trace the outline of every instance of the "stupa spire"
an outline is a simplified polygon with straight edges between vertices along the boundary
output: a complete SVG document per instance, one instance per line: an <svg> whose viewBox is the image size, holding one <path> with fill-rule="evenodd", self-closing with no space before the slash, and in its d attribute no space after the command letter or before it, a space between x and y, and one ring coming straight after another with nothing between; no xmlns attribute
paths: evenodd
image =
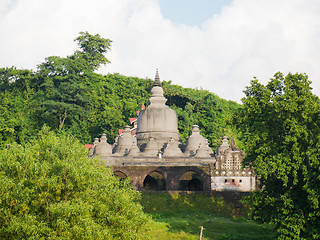
<svg viewBox="0 0 320 240"><path fill-rule="evenodd" d="M156 73L154 81L153 86L161 86L161 83L158 71L158 69L156 69Z"/></svg>

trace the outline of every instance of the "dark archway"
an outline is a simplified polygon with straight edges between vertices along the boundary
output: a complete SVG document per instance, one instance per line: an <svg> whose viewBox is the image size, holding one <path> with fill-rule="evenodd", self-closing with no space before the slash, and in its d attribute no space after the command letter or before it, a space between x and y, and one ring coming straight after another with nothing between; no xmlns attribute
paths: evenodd
<svg viewBox="0 0 320 240"><path fill-rule="evenodd" d="M192 191L203 191L203 181L200 175L197 173L193 171L189 171L187 172L186 172L180 177L179 182L179 190Z"/></svg>
<svg viewBox="0 0 320 240"><path fill-rule="evenodd" d="M164 178L162 174L158 172L154 171L153 171L145 177L143 184L143 188L146 190L166 190L166 183Z"/></svg>
<svg viewBox="0 0 320 240"><path fill-rule="evenodd" d="M120 178L120 180L126 179L127 177L127 175L120 171L116 171L115 170L114 175Z"/></svg>

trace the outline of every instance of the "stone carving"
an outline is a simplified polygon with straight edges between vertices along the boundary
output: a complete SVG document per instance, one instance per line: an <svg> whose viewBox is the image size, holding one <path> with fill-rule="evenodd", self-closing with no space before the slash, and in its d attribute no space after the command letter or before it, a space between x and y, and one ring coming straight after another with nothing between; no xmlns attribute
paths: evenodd
<svg viewBox="0 0 320 240"><path fill-rule="evenodd" d="M199 126L193 125L191 134L187 139L185 147L181 141L178 130L178 121L176 112L167 106L158 72L157 70L151 94L147 108L142 108L137 113L138 117L134 119L133 129L127 126L121 131L115 142L112 155L112 148L107 142L106 134L102 134L101 139L95 139L93 146L90 150L89 156L101 155L101 162L107 166L112 166L115 171L121 171L124 176L129 176L137 189L143 189L147 186L156 185L154 189L159 189L157 184L159 179L151 174L156 172L161 175L166 185L165 189L172 190L186 190L180 187L186 185L192 190L196 183L197 189L221 191L226 190L252 191L255 187L255 176L251 169L247 168L241 168L241 163L244 156L244 152L237 148L233 138L229 146L228 137L223 137L222 143L217 149L217 154L213 157L213 152L209 145L208 140L201 136ZM187 173L191 175L191 179L177 178ZM194 173L201 178L201 182L198 178L193 178ZM132 117L129 122L132 123Z"/></svg>
<svg viewBox="0 0 320 240"><path fill-rule="evenodd" d="M132 147L134 139L135 138L131 135L130 126L126 126L123 131L122 135L119 136L117 144L114 149L114 155L117 156L124 156L128 155L130 150Z"/></svg>
<svg viewBox="0 0 320 240"><path fill-rule="evenodd" d="M228 144L228 138L224 135L222 142L222 144L217 148L216 161L217 159L216 165L217 169L237 170L241 169L241 167L242 161L245 155L245 153L236 147L234 140L232 137L231 145Z"/></svg>
<svg viewBox="0 0 320 240"><path fill-rule="evenodd" d="M144 150L143 155L143 156L152 157L157 157L159 152L159 150L155 141L154 138L150 138Z"/></svg>
<svg viewBox="0 0 320 240"><path fill-rule="evenodd" d="M143 150L150 138L154 139L158 149L162 149L164 145L168 142L170 138L174 138L178 142L180 139L178 131L178 124L177 115L175 111L171 109L165 104L167 100L163 95L163 90L161 86L159 76L157 71L156 75L154 85L151 91L151 96L149 100L149 105L147 108L140 111L137 121L137 129L136 133L137 141L138 146Z"/></svg>
<svg viewBox="0 0 320 240"><path fill-rule="evenodd" d="M95 148L95 154L103 157L112 155L112 147L107 142L107 138L105 133L104 132L101 136L100 141Z"/></svg>
<svg viewBox="0 0 320 240"><path fill-rule="evenodd" d="M192 133L188 138L185 148L181 141L178 130L178 121L176 112L165 104L167 100L164 96L159 75L157 70L148 107L140 110L137 120L137 128L135 132L132 132L129 126L125 127L121 135L117 137L114 146L112 156L119 157L131 156L150 157L156 157L161 158L163 152L163 157L189 157L210 158L212 153L207 141L200 133L199 126L193 124ZM110 148L107 144L105 134L99 143L97 143L93 155L110 156ZM136 133L136 137L131 135ZM184 152L180 150L184 148Z"/></svg>
<svg viewBox="0 0 320 240"><path fill-rule="evenodd" d="M209 146L208 141L206 138L204 143L200 143L199 147L195 155L195 157L200 158L210 158L213 153L212 149Z"/></svg>
<svg viewBox="0 0 320 240"><path fill-rule="evenodd" d="M222 142L222 143L217 149L217 155L219 155L223 154L226 149L230 149L228 148L230 147L228 143L228 138L225 136L224 135Z"/></svg>
<svg viewBox="0 0 320 240"><path fill-rule="evenodd" d="M192 128L192 133L187 139L187 141L185 149L185 155L188 156L195 156L196 153L198 149L200 144L205 144L205 139L202 135L201 137L199 127L198 125L193 125Z"/></svg>
<svg viewBox="0 0 320 240"><path fill-rule="evenodd" d="M139 156L140 154L140 150L138 146L137 147L137 142L136 137L133 137L133 139L132 146L128 155L131 156Z"/></svg>
<svg viewBox="0 0 320 240"><path fill-rule="evenodd" d="M171 137L163 153L163 157L182 157L183 155L181 149L179 147L179 142L172 138Z"/></svg>

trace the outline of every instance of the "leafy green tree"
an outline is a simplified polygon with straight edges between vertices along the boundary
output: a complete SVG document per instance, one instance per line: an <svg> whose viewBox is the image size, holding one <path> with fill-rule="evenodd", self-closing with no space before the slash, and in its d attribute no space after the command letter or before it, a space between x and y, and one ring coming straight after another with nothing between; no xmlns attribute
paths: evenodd
<svg viewBox="0 0 320 240"><path fill-rule="evenodd" d="M256 79L251 82L251 86L247 87L245 91L246 97L242 99L244 107L241 113L236 118L237 125L241 131L249 135L246 152L246 163L252 165L259 177L261 184L261 188L248 199L253 208L253 216L256 220L275 223L278 236L278 239L320 239L320 210L319 206L320 194L320 124L320 110L319 99L311 91L310 82L306 74L288 74L285 78L282 73L277 73L266 86L262 84Z"/></svg>
<svg viewBox="0 0 320 240"><path fill-rule="evenodd" d="M0 147L9 142L15 141L24 142L24 138L29 138L34 132L35 125L33 116L35 112L33 107L32 99L35 92L32 87L32 80L34 76L33 72L29 70L19 70L13 67L11 68L0 68L0 142Z"/></svg>
<svg viewBox="0 0 320 240"><path fill-rule="evenodd" d="M105 64L111 62L105 57L104 53L106 53L110 49L112 41L109 39L102 38L99 34L93 35L92 35L87 32L80 32L80 36L78 36L75 40L78 44L80 48L83 51L76 51L74 56L79 57L85 60L89 65L92 70L94 70L98 69L101 64Z"/></svg>
<svg viewBox="0 0 320 240"><path fill-rule="evenodd" d="M37 139L25 145L11 144L0 152L0 239L138 239L145 230L149 218L144 214L138 201L140 196L138 192L133 191L128 181L120 181L105 166L100 166L98 160L88 158L86 149L76 139L65 134L58 136L44 127Z"/></svg>
<svg viewBox="0 0 320 240"><path fill-rule="evenodd" d="M15 141L21 143L30 138L45 124L56 130L67 132L74 135L83 143L91 142L96 137L104 132L108 135L108 140L111 144L119 129L129 124L129 118L136 117L136 111L140 110L141 104L147 104L152 86L152 80L124 76L120 74L110 74L106 75L98 74L93 71L109 61L103 54L110 50L111 40L102 38L98 35L92 35L87 32L81 32L75 40L79 46L79 50L72 55L67 57L51 56L46 58L44 62L39 65L36 71L24 70L18 70L14 68L0 68L0 99L4 99L0 103L0 147L9 142ZM209 91L185 88L163 81L163 86L168 105L177 111L180 135L183 141L190 135L193 123L199 125L202 133L209 141L213 149L221 143L221 136L226 135L235 137L237 133L229 122L230 116L240 105L231 101L224 100Z"/></svg>
<svg viewBox="0 0 320 240"><path fill-rule="evenodd" d="M85 117L85 109L90 103L90 90L85 83L86 77L85 73L86 69L86 64L82 61L69 58L62 58L53 56L46 59L47 61L39 66L39 77L43 79L43 82L40 86L40 90L38 93L38 98L41 102L40 109L41 113L50 126L59 126L59 130L63 128L67 119L75 115Z"/></svg>
<svg viewBox="0 0 320 240"><path fill-rule="evenodd" d="M102 64L109 62L103 54L110 48L111 40L102 38L98 35L92 35L87 32L80 32L80 36L74 40L77 41L81 51L77 51L72 55L65 58L54 56L48 57L45 62L39 65L37 74L38 80L38 86L39 90L36 98L40 100L39 111L39 117L42 121L41 126L44 122L55 128L63 129L66 124L68 129L73 133L77 133L85 135L82 139L90 139L88 129L89 128L88 111L91 107L92 99L92 89L90 83L90 77L95 77L92 72Z"/></svg>

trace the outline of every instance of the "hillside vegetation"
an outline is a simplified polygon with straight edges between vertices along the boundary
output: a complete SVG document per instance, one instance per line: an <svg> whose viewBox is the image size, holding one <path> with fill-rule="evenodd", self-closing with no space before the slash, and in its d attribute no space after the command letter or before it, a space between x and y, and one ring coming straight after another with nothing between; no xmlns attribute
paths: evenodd
<svg viewBox="0 0 320 240"><path fill-rule="evenodd" d="M110 144L120 129L129 124L129 117L135 117L142 103L147 104L152 86L152 80L114 74L102 75L95 72L101 65L110 62L104 55L110 48L112 41L82 31L75 40L80 48L68 57L50 56L34 70L12 68L0 68L0 183L1 192L0 235L9 238L20 232L24 234L20 238L34 237L59 236L65 234L66 238L82 237L87 233L94 238L100 238L89 233L93 228L101 229L101 236L114 236L121 239L129 239L140 238L147 220L138 203L139 196L126 185L122 186L109 172L103 179L104 172L93 170L96 165L89 162L82 144L91 142L102 133L106 133ZM222 136L235 137L236 143L240 148L246 151L245 163L253 167L260 180L260 189L249 196L246 201L252 210L251 216L259 222L273 224L277 239L320 239L320 124L320 99L312 93L311 82L306 74L288 74L276 73L265 86L255 78L244 92L243 105L221 99L209 91L184 88L173 84L169 81L163 81L165 96L168 100L167 104L177 112L181 137L184 142L189 135L193 124L199 125L203 136L208 139L213 150L219 145ZM200 223L194 211L188 218L181 213L165 215L160 212L162 221L171 224L172 229L187 229L184 224L177 227L181 222L185 222L191 226L193 236ZM124 216L113 215L112 219L104 222L100 218L100 213L104 213L104 201L110 199L110 207L122 207L115 194L126 199L126 190L132 194L126 206L133 206L134 212L123 206ZM77 199L76 204L86 204L87 211L81 212L77 206L64 206L64 210L56 208L67 194ZM47 126L54 131L48 141L43 137L39 144L38 133ZM70 173L75 185L80 187L76 193L70 190L69 179L65 177ZM237 232L238 238L230 235L222 236L222 239L251 239ZM214 216L208 220L210 228L219 228ZM132 224L127 236L121 218ZM72 208L89 221L83 221L70 213ZM69 152L77 168L73 170L69 165ZM111 189L107 195L100 189L109 183ZM84 169L77 159L81 160L86 166L87 171L80 174L76 171ZM78 179L81 174L87 178L88 185ZM52 159L59 163L54 170L50 164ZM96 189L101 192L96 199L91 199ZM170 238L195 239L182 236L173 236ZM78 229L69 229L76 221ZM219 221L232 225L228 219ZM187 222L193 218L197 225ZM206 211L198 216L209 216ZM69 137L56 138L54 134ZM97 178L97 184L89 185ZM149 233L155 235L161 233L154 231ZM146 211L148 211L148 204L144 204ZM86 224L97 221L96 225ZM208 203L212 207L218 203ZM267 234L266 239L271 237Z"/></svg>
<svg viewBox="0 0 320 240"><path fill-rule="evenodd" d="M152 86L152 80L124 76L120 74L112 74L104 75L95 73L94 70L101 64L106 63L107 59L92 59L93 53L98 52L93 36L87 33L79 35L85 39L76 39L81 49L70 56L64 58L56 56L50 56L34 70L12 68L0 68L0 145L2 146L13 141L23 143L41 129L43 125L47 125L53 130L68 132L74 135L83 143L91 143L95 137L99 137L102 133L106 133L109 142L113 143L115 137L118 133L118 129L129 124L129 118L136 117L136 111L140 110L142 102L147 104ZM173 84L169 81L163 81L165 96L168 100L167 104L177 111L179 124L179 129L183 142L190 134L193 123L199 125L202 133L214 148L218 146L223 135L237 136L229 121L231 114L241 106L234 102L225 100L208 91L185 88ZM88 48L87 42L93 44L92 49Z"/></svg>
<svg viewBox="0 0 320 240"><path fill-rule="evenodd" d="M143 212L139 202L140 194L131 187L129 181L121 181L113 175L111 170L99 165L99 160L88 158L86 149L73 137L66 134L56 134L45 127L37 134L36 139L22 145L15 143L9 144L0 150L0 239L139 239L146 230L150 218Z"/></svg>

